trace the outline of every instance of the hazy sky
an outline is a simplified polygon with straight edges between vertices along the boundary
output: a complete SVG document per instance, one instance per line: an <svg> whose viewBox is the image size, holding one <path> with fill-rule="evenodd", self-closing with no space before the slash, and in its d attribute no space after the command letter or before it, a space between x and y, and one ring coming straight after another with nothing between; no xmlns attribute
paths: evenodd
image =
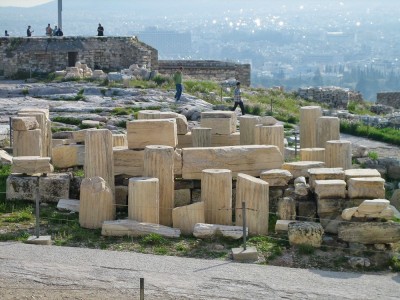
<svg viewBox="0 0 400 300"><path fill-rule="evenodd" d="M6 7L10 6L19 7L30 7L34 6L39 5L53 1L54 0L0 0L0 7Z"/></svg>

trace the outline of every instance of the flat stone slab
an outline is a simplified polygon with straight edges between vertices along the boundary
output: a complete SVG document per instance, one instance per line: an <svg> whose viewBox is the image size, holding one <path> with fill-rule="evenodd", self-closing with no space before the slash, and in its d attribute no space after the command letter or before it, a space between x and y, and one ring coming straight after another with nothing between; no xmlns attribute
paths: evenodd
<svg viewBox="0 0 400 300"><path fill-rule="evenodd" d="M233 248L232 251L232 256L234 261L245 262L253 261L257 261L258 259L258 253L256 248L254 247L246 247L246 251L244 248L240 247L241 248Z"/></svg>
<svg viewBox="0 0 400 300"><path fill-rule="evenodd" d="M314 168L308 170L309 176L309 184L311 188L314 188L314 182L317 180L344 180L345 178L345 173L342 168Z"/></svg>
<svg viewBox="0 0 400 300"><path fill-rule="evenodd" d="M393 222L359 222L355 223L341 223L338 227L338 238L344 241L353 243L370 244L384 244L395 243L400 241L400 224Z"/></svg>
<svg viewBox="0 0 400 300"><path fill-rule="evenodd" d="M57 208L59 210L65 210L73 212L79 212L80 201L75 199L61 199L58 201Z"/></svg>
<svg viewBox="0 0 400 300"><path fill-rule="evenodd" d="M195 237L200 238L209 238L215 236L221 235L224 237L235 239L239 239L243 237L243 227L241 226L232 226L215 224L197 223L194 227L193 234ZM246 234L248 234L248 228L246 228Z"/></svg>
<svg viewBox="0 0 400 300"><path fill-rule="evenodd" d="M259 178L267 182L268 182L270 187L282 187L287 186L289 181L293 178L292 174L287 170L279 169L272 169L274 170L262 171Z"/></svg>
<svg viewBox="0 0 400 300"><path fill-rule="evenodd" d="M296 161L298 162L293 162L285 163L282 165L282 169L287 170L292 174L294 178L298 177L303 176L307 178L309 177L309 173L308 170L310 169L317 168L321 167L321 168L325 166L325 163L320 161Z"/></svg>
<svg viewBox="0 0 400 300"><path fill-rule="evenodd" d="M365 177L381 177L381 175L378 170L374 169L349 169L345 170L345 179L347 182L350 178Z"/></svg>
<svg viewBox="0 0 400 300"><path fill-rule="evenodd" d="M286 232L288 231L288 227L290 223L293 223L298 221L292 220L277 220L276 224L275 225L275 232Z"/></svg>
<svg viewBox="0 0 400 300"><path fill-rule="evenodd" d="M26 243L30 244L43 245L51 245L52 243L51 236L38 236L40 237L35 236L31 236L27 239Z"/></svg>
<svg viewBox="0 0 400 300"><path fill-rule="evenodd" d="M384 186L385 180L380 177L358 177L356 178L351 178L347 181L348 189L348 198L379 199L385 199L385 190Z"/></svg>
<svg viewBox="0 0 400 300"><path fill-rule="evenodd" d="M346 196L346 182L343 180L338 180L333 179L329 180L315 180L314 184L315 192L315 193L319 199L341 198L345 198Z"/></svg>

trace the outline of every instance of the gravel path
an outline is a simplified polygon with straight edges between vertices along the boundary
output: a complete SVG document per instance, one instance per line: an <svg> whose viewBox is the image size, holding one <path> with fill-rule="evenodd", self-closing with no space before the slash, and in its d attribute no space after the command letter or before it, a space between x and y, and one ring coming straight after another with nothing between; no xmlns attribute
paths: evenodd
<svg viewBox="0 0 400 300"><path fill-rule="evenodd" d="M50 246L39 246L16 243L0 243L0 299L111 299L139 299L139 279L144 277L145 285L145 299L296 299L398 299L400 287L400 275L395 273L377 274L365 274L298 269L259 265L234 263L229 261L194 259L140 254L136 253Z"/></svg>

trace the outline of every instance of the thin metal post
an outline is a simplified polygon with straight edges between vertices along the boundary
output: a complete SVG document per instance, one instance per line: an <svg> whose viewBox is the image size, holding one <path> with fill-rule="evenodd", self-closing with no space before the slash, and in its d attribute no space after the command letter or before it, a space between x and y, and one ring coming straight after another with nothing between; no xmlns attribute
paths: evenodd
<svg viewBox="0 0 400 300"><path fill-rule="evenodd" d="M9 117L9 133L10 143L10 147L12 147L12 117Z"/></svg>
<svg viewBox="0 0 400 300"><path fill-rule="evenodd" d="M246 206L245 202L242 202L242 208L243 224L243 249L246 250Z"/></svg>
<svg viewBox="0 0 400 300"><path fill-rule="evenodd" d="M140 278L140 300L144 300L144 278Z"/></svg>
<svg viewBox="0 0 400 300"><path fill-rule="evenodd" d="M39 238L40 234L40 229L39 211L40 202L39 187L39 177L37 177L38 181L37 185L35 199L36 197L36 230L35 228L36 233L36 237Z"/></svg>

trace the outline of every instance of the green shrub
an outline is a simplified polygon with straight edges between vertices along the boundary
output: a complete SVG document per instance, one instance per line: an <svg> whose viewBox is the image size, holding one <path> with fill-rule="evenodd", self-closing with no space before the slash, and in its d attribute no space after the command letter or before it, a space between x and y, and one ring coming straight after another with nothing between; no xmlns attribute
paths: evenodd
<svg viewBox="0 0 400 300"><path fill-rule="evenodd" d="M71 125L79 125L81 124L81 120L76 118L68 117L57 116L52 119L53 122L58 122Z"/></svg>
<svg viewBox="0 0 400 300"><path fill-rule="evenodd" d="M378 153L373 151L372 151L368 153L368 157L373 160L378 160Z"/></svg>
<svg viewBox="0 0 400 300"><path fill-rule="evenodd" d="M158 234L154 233L151 233L141 238L140 242L143 246L144 245L161 246L168 243L168 241L162 236Z"/></svg>
<svg viewBox="0 0 400 300"><path fill-rule="evenodd" d="M299 244L297 248L298 253L302 255L310 255L314 254L315 250L315 249L312 245L306 244Z"/></svg>

